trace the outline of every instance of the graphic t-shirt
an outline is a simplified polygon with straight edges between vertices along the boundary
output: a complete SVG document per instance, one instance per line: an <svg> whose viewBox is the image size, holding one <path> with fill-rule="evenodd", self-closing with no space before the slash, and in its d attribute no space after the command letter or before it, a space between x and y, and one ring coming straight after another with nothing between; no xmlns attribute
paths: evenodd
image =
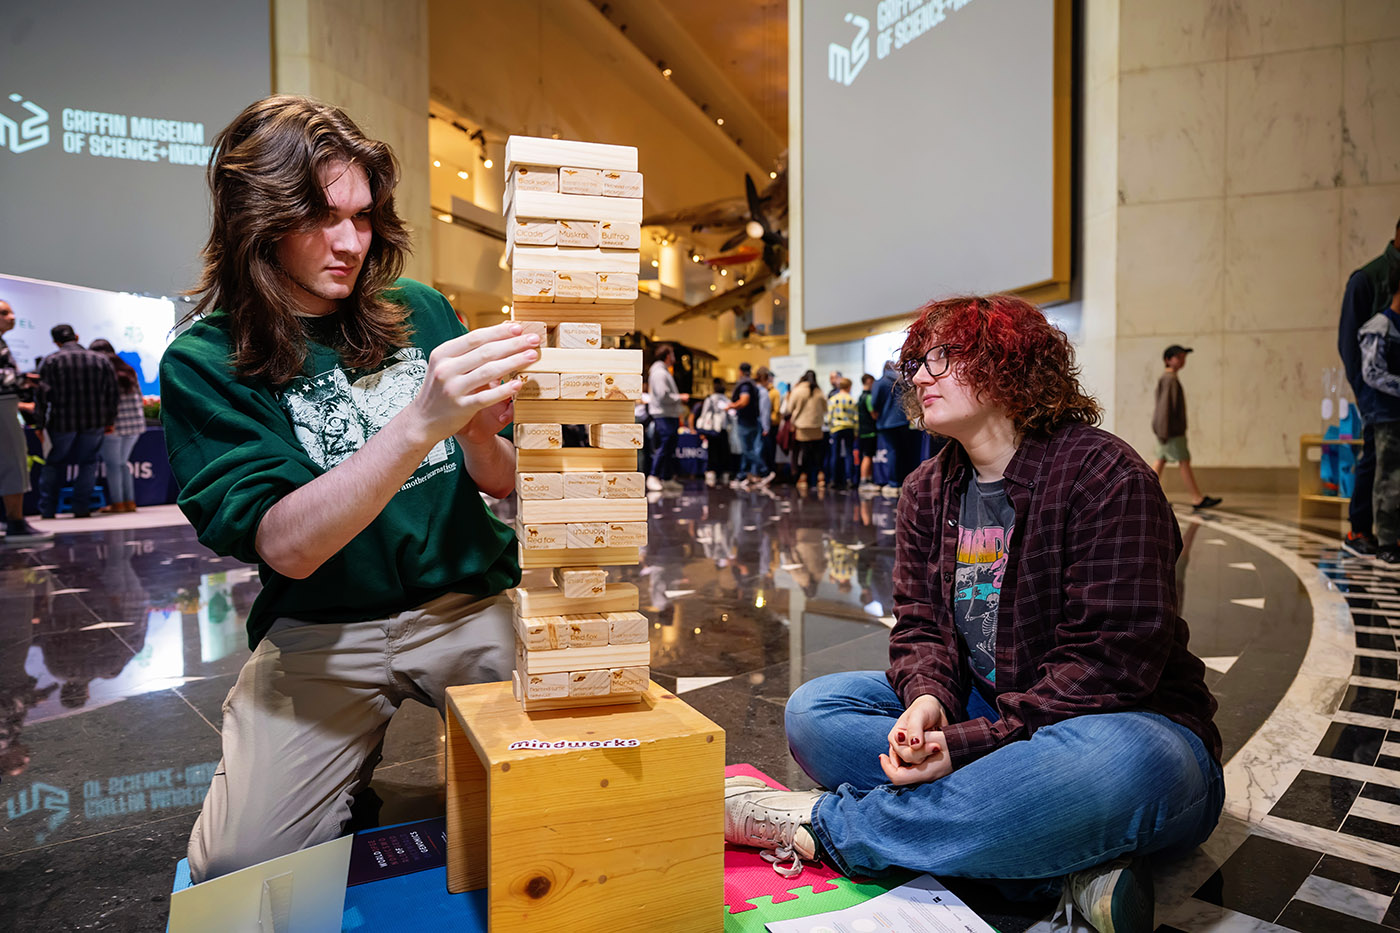
<svg viewBox="0 0 1400 933"><path fill-rule="evenodd" d="M995 688L996 674L995 664L996 632L1000 595L1015 519L1014 509L1006 494L1003 480L984 484L973 476L964 491L961 502L958 534L957 565L954 593L954 621L966 648L974 672L988 687Z"/></svg>

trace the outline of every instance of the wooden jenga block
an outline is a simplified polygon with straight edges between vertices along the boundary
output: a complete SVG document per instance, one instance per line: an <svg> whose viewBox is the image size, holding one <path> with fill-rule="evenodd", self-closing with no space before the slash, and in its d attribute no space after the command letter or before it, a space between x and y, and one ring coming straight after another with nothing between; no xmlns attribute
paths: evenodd
<svg viewBox="0 0 1400 933"><path fill-rule="evenodd" d="M513 431L515 446L520 449L562 449L562 428L560 423L526 423L516 422Z"/></svg>
<svg viewBox="0 0 1400 933"><path fill-rule="evenodd" d="M555 292L555 275L553 270L531 270L515 268L511 274L513 300L518 301L526 300L537 303L552 302Z"/></svg>
<svg viewBox="0 0 1400 933"><path fill-rule="evenodd" d="M640 449L643 445L643 426L638 424L589 424L590 445L605 449Z"/></svg>
<svg viewBox="0 0 1400 933"><path fill-rule="evenodd" d="M560 390L560 373L532 372L519 374L524 382L516 396L517 400L553 400L559 398ZM576 423L562 421L560 423Z"/></svg>
<svg viewBox="0 0 1400 933"><path fill-rule="evenodd" d="M645 694L634 694L585 697L565 697L545 699L529 699L524 697L519 672L512 671L512 686L515 699L526 713L565 709L590 708L608 706L632 705L638 703L644 698Z"/></svg>
<svg viewBox="0 0 1400 933"><path fill-rule="evenodd" d="M534 166L591 168L633 172L637 170L637 151L635 147L570 140L514 135L507 138L505 155L507 172L511 171L517 164Z"/></svg>
<svg viewBox="0 0 1400 933"><path fill-rule="evenodd" d="M563 473L517 473L516 489L520 500L551 500L563 498L564 478Z"/></svg>
<svg viewBox="0 0 1400 933"><path fill-rule="evenodd" d="M637 349L609 349L589 350L546 347L539 350L539 360L523 368L522 372L592 373L641 373L642 351Z"/></svg>
<svg viewBox="0 0 1400 933"><path fill-rule="evenodd" d="M647 545L647 521L633 521L631 522L608 522L607 546L612 547L641 547ZM643 500L629 500L633 501L645 501Z"/></svg>
<svg viewBox="0 0 1400 933"><path fill-rule="evenodd" d="M602 472L635 470L637 465L635 452L626 450L603 450L595 448L566 448L558 450L516 450L517 470L521 472ZM587 422L569 422L574 423L591 423Z"/></svg>
<svg viewBox="0 0 1400 933"><path fill-rule="evenodd" d="M578 522L565 525L566 531L566 549L599 549L606 548L607 534L607 522Z"/></svg>
<svg viewBox="0 0 1400 933"><path fill-rule="evenodd" d="M611 694L629 694L645 692L649 681L649 666L614 667L611 671Z"/></svg>
<svg viewBox="0 0 1400 933"><path fill-rule="evenodd" d="M640 223L643 215L641 198L616 198L531 191L519 191L508 187L503 200L503 214L512 210L518 215L523 217L610 222Z"/></svg>
<svg viewBox="0 0 1400 933"><path fill-rule="evenodd" d="M635 585L628 583L605 584L603 593L599 596L569 597L556 586L534 587L518 587L511 591L516 607L521 616L528 618L562 616L581 613L592 613L636 611L640 604L640 595Z"/></svg>
<svg viewBox="0 0 1400 933"><path fill-rule="evenodd" d="M641 245L641 223L628 223L603 221L600 225L600 247L608 249L616 249L639 250Z"/></svg>
<svg viewBox="0 0 1400 933"><path fill-rule="evenodd" d="M601 174L601 194L607 197L643 198L643 177L640 172L632 171L604 170Z"/></svg>
<svg viewBox="0 0 1400 933"><path fill-rule="evenodd" d="M570 647L570 629L566 620L561 616L526 617L517 615L515 621L517 637L527 650L540 650L557 649Z"/></svg>
<svg viewBox="0 0 1400 933"><path fill-rule="evenodd" d="M552 246L559 244L560 231L558 222L547 220L538 220L518 217L513 212L506 218L506 229L510 243L519 245Z"/></svg>
<svg viewBox="0 0 1400 933"><path fill-rule="evenodd" d="M559 172L559 189L562 194L602 196L604 186L602 171L596 168L560 167Z"/></svg>
<svg viewBox="0 0 1400 933"><path fill-rule="evenodd" d="M623 423L634 422L634 403L627 400L578 399L560 400L521 399L517 396L515 407L516 419L523 422L546 421L557 421L562 424ZM548 374L559 380L564 374ZM588 448L565 448L571 450Z"/></svg>
<svg viewBox="0 0 1400 933"><path fill-rule="evenodd" d="M567 525L553 524L541 524L537 525L520 525L518 536L522 550L547 551L564 550L567 546Z"/></svg>
<svg viewBox="0 0 1400 933"><path fill-rule="evenodd" d="M578 320L582 317L599 322L605 335L619 335L635 331L635 307L631 304L610 304L598 305L594 303L564 302L542 304L525 301L516 301L512 309L512 317L517 320L526 318L543 320L551 324Z"/></svg>
<svg viewBox="0 0 1400 933"><path fill-rule="evenodd" d="M590 698L610 695L611 691L611 672L607 669L569 672L568 676L570 697L585 697Z"/></svg>
<svg viewBox="0 0 1400 933"><path fill-rule="evenodd" d="M601 376L603 389L602 398L610 400L628 400L635 401L641 399L642 385L640 373L606 373Z"/></svg>
<svg viewBox="0 0 1400 933"><path fill-rule="evenodd" d="M636 274L640 272L640 253L635 250L624 250L560 246L532 246L507 244L507 260L516 271L530 270L586 273L611 272Z"/></svg>
<svg viewBox="0 0 1400 933"><path fill-rule="evenodd" d="M520 325L522 329L521 336L536 334L539 338L539 346L543 347L548 345L548 337L549 327L545 322L536 320L516 320L513 322Z"/></svg>
<svg viewBox="0 0 1400 933"><path fill-rule="evenodd" d="M649 638L648 618L638 611L604 613L604 617L610 625L609 644L637 644L647 642Z"/></svg>
<svg viewBox="0 0 1400 933"><path fill-rule="evenodd" d="M638 277L637 273L615 272L598 272L598 282L597 301L603 303L635 303L638 297Z"/></svg>
<svg viewBox="0 0 1400 933"><path fill-rule="evenodd" d="M568 599L584 599L600 597L606 593L608 570L600 568L580 568L576 569L554 568L553 578L563 596Z"/></svg>
<svg viewBox="0 0 1400 933"><path fill-rule="evenodd" d="M544 523L646 522L649 503L644 499L567 498L546 500L524 500L518 503L517 515L520 522L526 525ZM566 484L574 474L567 474L564 480Z"/></svg>
<svg viewBox="0 0 1400 933"><path fill-rule="evenodd" d="M527 549L522 546L517 548L517 558L523 570L534 569L552 569L564 567L583 567L637 565L640 561L640 550L636 548L618 548L566 549L562 547L551 549Z"/></svg>
<svg viewBox="0 0 1400 933"><path fill-rule="evenodd" d="M602 345L602 330L600 324L589 322L562 322L550 329L549 347L565 349L600 349Z"/></svg>
<svg viewBox="0 0 1400 933"><path fill-rule="evenodd" d="M556 245L562 247L601 247L600 221L567 221L561 220L555 222L556 234L553 243L541 245ZM523 240L516 241L525 244Z"/></svg>
<svg viewBox="0 0 1400 933"><path fill-rule="evenodd" d="M570 647L597 647L610 644L611 623L599 613L578 613L566 615L565 620L569 627Z"/></svg>
<svg viewBox="0 0 1400 933"><path fill-rule="evenodd" d="M604 472L603 493L604 498L644 498L645 494L644 475L639 472Z"/></svg>
<svg viewBox="0 0 1400 933"><path fill-rule="evenodd" d="M562 480L563 498L571 498L598 499L603 497L604 474L600 472L582 472L580 473L561 474Z"/></svg>
<svg viewBox="0 0 1400 933"><path fill-rule="evenodd" d="M557 192L559 188L559 172L557 167L522 165L514 165L508 175L508 184L513 184L517 191L540 191ZM623 195L640 197L639 195ZM616 181L612 184L616 188Z"/></svg>
<svg viewBox="0 0 1400 933"><path fill-rule="evenodd" d="M587 299L596 299L597 289L597 274L593 272L582 272L576 271L564 272L555 272L555 296L574 300Z"/></svg>
<svg viewBox="0 0 1400 933"><path fill-rule="evenodd" d="M601 400L603 395L602 377L598 374L588 373L559 373L561 400Z"/></svg>
<svg viewBox="0 0 1400 933"><path fill-rule="evenodd" d="M557 672L548 674L525 674L522 679L522 684L524 696L529 699L546 699L568 697L568 672Z"/></svg>
<svg viewBox="0 0 1400 933"><path fill-rule="evenodd" d="M574 647L556 650L538 650L523 652L523 658L517 657L518 666L522 664L524 672L532 674L566 673L577 670L634 668L650 664L650 644L634 645L607 645L596 647Z"/></svg>

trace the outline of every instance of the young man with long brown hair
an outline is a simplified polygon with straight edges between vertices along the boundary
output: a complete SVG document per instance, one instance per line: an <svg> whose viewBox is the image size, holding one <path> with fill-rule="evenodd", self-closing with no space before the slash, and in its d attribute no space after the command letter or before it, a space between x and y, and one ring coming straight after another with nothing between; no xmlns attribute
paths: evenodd
<svg viewBox="0 0 1400 933"><path fill-rule="evenodd" d="M485 508L479 492L501 497L513 490L513 450L498 433L510 420L518 383L510 374L537 358L538 339L507 323L467 333L442 294L399 277L410 238L393 205L399 166L386 144L368 139L342 111L306 98L279 95L250 105L216 138L209 172L213 217L193 326L172 343L162 362L163 421L181 507L206 547L259 566L263 587L247 618L251 655L224 705L223 754L188 846L192 878L198 882L340 835L354 795L368 784L391 715L407 698L441 708L447 685L508 678L513 651L510 613L497 594L520 580L514 534Z"/></svg>

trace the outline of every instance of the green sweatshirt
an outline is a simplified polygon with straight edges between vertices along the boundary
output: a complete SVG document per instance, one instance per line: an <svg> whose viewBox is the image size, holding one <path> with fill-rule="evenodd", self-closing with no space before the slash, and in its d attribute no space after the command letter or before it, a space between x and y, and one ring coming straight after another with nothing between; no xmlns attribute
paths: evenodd
<svg viewBox="0 0 1400 933"><path fill-rule="evenodd" d="M355 452L418 394L432 348L465 332L445 297L423 284L402 278L388 297L405 307L413 345L399 350L372 371L347 371L324 342L334 321L308 317L308 373L279 390L232 375L227 314L215 310L171 343L161 362L162 417L172 470L181 488L178 503L204 544L215 552L259 565L263 587L247 618L250 647L255 647L278 616L311 622L352 622L391 616L449 592L486 596L516 585L521 580L514 532L487 509L466 469L459 443L450 437L438 443L371 524L304 581L283 577L261 561L254 544L261 517L282 497L316 478Z"/></svg>

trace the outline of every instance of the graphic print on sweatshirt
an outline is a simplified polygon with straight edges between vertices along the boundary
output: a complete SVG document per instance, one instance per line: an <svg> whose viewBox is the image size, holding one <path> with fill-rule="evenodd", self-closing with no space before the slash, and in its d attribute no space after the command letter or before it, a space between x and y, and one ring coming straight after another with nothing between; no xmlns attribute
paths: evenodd
<svg viewBox="0 0 1400 933"><path fill-rule="evenodd" d="M426 355L419 347L399 349L377 369L350 382L345 372L337 366L315 376L295 378L280 394L281 404L291 417L296 437L312 460L324 470L329 470L356 452L416 396L425 378L427 367ZM455 439L448 437L433 447L418 469L447 462L456 448Z"/></svg>
<svg viewBox="0 0 1400 933"><path fill-rule="evenodd" d="M996 631L1001 591L1014 524L1014 509L1007 498L1000 482L988 484L972 482L963 497L958 532L957 563L954 593L954 621L967 648L973 671L993 686L996 679L995 659Z"/></svg>

